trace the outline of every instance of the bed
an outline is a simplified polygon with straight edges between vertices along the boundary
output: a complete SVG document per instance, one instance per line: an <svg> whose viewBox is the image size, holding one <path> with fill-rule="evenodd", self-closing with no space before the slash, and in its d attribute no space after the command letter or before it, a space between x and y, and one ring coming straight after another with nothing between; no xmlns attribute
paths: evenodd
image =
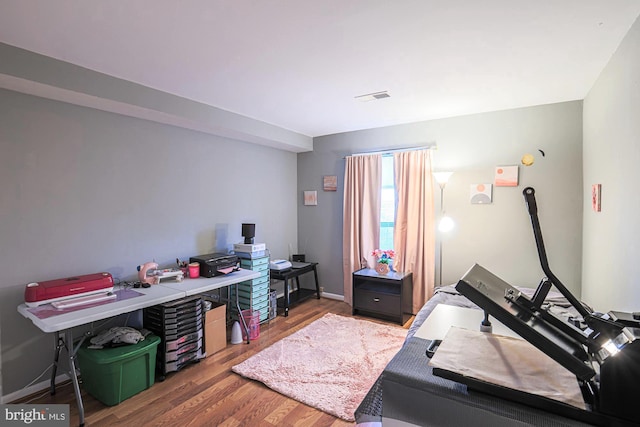
<svg viewBox="0 0 640 427"><path fill-rule="evenodd" d="M583 426L589 424L534 408L512 401L468 389L465 385L433 375L425 353L430 341L413 336L439 303L475 309L480 308L457 292L454 285L437 288L433 296L416 315L415 319L408 331L403 347L389 363L355 412L356 423L359 427L380 426L384 417L386 426L389 420L403 422L395 425L444 426L516 426L520 425L553 426ZM562 316L571 316L577 313L560 293L550 292L545 302L548 309ZM517 288L528 296L532 296L535 290L527 288Z"/></svg>

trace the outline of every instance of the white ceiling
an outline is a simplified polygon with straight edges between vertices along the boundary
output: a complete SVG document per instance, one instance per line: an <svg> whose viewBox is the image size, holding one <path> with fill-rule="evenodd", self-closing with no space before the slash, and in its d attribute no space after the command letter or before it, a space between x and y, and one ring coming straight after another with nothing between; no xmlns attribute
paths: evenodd
<svg viewBox="0 0 640 427"><path fill-rule="evenodd" d="M131 0L0 0L0 41L12 45L239 114L312 137L348 131L497 110L583 99L640 12L639 0L278 0ZM354 96L387 90L392 97L365 103L354 100Z"/></svg>

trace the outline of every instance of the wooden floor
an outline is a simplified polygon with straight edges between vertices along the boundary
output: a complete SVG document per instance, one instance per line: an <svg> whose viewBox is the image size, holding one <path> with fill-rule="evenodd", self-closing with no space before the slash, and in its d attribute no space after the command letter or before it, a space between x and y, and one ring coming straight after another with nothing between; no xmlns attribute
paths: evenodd
<svg viewBox="0 0 640 427"><path fill-rule="evenodd" d="M262 324L259 339L248 344L228 345L225 349L177 372L168 374L165 380L113 407L106 406L83 391L82 395L85 408L85 426L135 426L139 427L156 426L229 426L351 426L355 423L347 422L288 398L270 389L258 382L246 379L232 372L230 368L265 348L328 313L351 316L351 308L344 302L323 298L307 300L291 309L287 318L280 315L269 323ZM79 419L72 385L68 383L58 387L54 397L45 391L41 396L28 398L13 403L70 403L71 426L78 426Z"/></svg>

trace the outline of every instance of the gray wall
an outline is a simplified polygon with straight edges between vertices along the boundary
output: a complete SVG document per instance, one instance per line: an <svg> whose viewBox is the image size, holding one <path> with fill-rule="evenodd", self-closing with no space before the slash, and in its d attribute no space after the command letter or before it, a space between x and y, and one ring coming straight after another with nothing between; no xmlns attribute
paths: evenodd
<svg viewBox="0 0 640 427"><path fill-rule="evenodd" d="M344 156L353 153L423 145L436 141L438 148L433 153L433 170L451 170L455 172L445 189L445 205L447 213L456 220L457 228L443 241L443 284L455 283L476 261L513 285L536 286L542 276L530 222L522 194L524 187L532 186L536 189L540 220L552 269L568 288L579 296L581 279L582 181L582 102L577 101L565 103L424 122L327 136L314 139L314 152L298 154L298 234L300 247L319 262L319 270L326 292L342 295L342 208L344 177ZM535 165L528 167L520 166L520 185L516 188L494 187L492 205L471 205L469 201L470 184L492 183L496 165L517 165L525 152L536 155ZM323 175L338 175L338 192L322 192ZM303 190L318 190L318 206L303 206L301 200ZM436 204L439 204L439 187L436 191ZM547 157L542 157L538 149L544 150Z"/></svg>
<svg viewBox="0 0 640 427"><path fill-rule="evenodd" d="M214 136L198 132L7 91L0 90L0 235L2 253L0 260L0 279L2 390L6 396L24 387L52 363L54 340L17 313L16 307L24 301L24 285L29 282L106 271L118 278L135 277L136 264L154 260L162 265L173 266L176 258L229 249L241 238L241 222L256 222L256 241L265 242L273 253L287 255L289 243L297 241L296 183L296 154L276 149Z"/></svg>
<svg viewBox="0 0 640 427"><path fill-rule="evenodd" d="M147 87L72 64L2 43L0 43L0 88L12 90L42 97L145 119L211 134L295 152L312 150L312 138L280 127L211 106Z"/></svg>
<svg viewBox="0 0 640 427"><path fill-rule="evenodd" d="M640 197L630 190L631 184L640 181L640 119L640 21L636 21L584 101L584 206L583 297L601 311L611 310L640 311L640 263L637 258L640 253ZM598 213L591 209L591 184L602 184L602 210Z"/></svg>

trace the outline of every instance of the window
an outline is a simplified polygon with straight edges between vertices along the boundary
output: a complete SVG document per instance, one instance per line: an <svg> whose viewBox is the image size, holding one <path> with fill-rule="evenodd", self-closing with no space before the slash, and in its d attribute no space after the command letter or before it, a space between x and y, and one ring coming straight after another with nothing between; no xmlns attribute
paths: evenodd
<svg viewBox="0 0 640 427"><path fill-rule="evenodd" d="M381 202L380 231L379 249L384 250L389 250L393 249L393 241L395 217L395 209L396 203L394 179L394 160L392 155L383 155L382 160L382 179Z"/></svg>

